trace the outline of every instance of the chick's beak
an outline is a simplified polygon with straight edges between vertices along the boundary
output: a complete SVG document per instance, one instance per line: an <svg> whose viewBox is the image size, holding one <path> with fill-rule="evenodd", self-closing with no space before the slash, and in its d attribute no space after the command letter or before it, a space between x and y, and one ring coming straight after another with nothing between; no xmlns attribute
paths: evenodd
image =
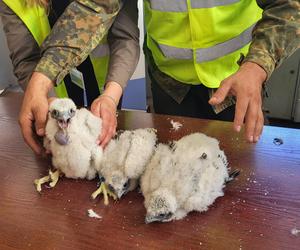
<svg viewBox="0 0 300 250"><path fill-rule="evenodd" d="M69 115L65 115L65 114L63 115L57 119L58 126L62 129L64 129L68 127L70 123L71 117Z"/></svg>
<svg viewBox="0 0 300 250"><path fill-rule="evenodd" d="M155 216L153 216L147 215L145 218L145 223L148 224L154 222L160 222L163 221L159 218Z"/></svg>
<svg viewBox="0 0 300 250"><path fill-rule="evenodd" d="M116 193L116 194L119 200L124 194L128 193L126 191L122 190Z"/></svg>
<svg viewBox="0 0 300 250"><path fill-rule="evenodd" d="M166 222L172 220L173 215L172 213L169 213L165 214L161 214L156 216L152 216L148 214L146 215L145 219L145 223L148 224L154 222Z"/></svg>

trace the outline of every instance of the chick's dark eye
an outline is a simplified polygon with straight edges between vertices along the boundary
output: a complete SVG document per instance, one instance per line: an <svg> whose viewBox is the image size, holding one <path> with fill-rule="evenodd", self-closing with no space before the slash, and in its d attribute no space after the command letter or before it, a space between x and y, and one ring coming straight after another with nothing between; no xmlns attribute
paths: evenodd
<svg viewBox="0 0 300 250"><path fill-rule="evenodd" d="M74 115L75 114L75 110L74 109L70 109L69 111L70 115Z"/></svg>
<svg viewBox="0 0 300 250"><path fill-rule="evenodd" d="M55 118L56 117L58 117L59 113L57 110L52 110L51 112L51 116Z"/></svg>
<svg viewBox="0 0 300 250"><path fill-rule="evenodd" d="M128 188L130 183L130 180L128 180L123 186L123 188Z"/></svg>

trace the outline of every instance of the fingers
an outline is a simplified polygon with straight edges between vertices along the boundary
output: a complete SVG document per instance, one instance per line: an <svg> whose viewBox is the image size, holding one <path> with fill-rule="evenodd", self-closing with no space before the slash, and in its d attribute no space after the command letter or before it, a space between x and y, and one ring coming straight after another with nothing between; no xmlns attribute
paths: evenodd
<svg viewBox="0 0 300 250"><path fill-rule="evenodd" d="M260 108L258 116L258 120L257 120L255 129L254 138L254 142L255 142L259 141L260 137L261 133L262 134L264 123L264 118L263 113L261 109L262 108Z"/></svg>
<svg viewBox="0 0 300 250"><path fill-rule="evenodd" d="M48 105L44 106L43 105L38 107L33 111L35 119L35 127L36 131L39 136L44 136L45 134L45 127L47 118L48 110Z"/></svg>
<svg viewBox="0 0 300 250"><path fill-rule="evenodd" d="M32 96L28 97L25 92L25 94L20 114L19 122L24 140L30 147L35 153L41 155L43 151L43 149L39 142L35 139L37 139L36 135L33 130L34 125L36 131L39 136L43 136L45 133L45 125L47 117L48 109L48 103L46 97L44 98L40 97L33 100Z"/></svg>
<svg viewBox="0 0 300 250"><path fill-rule="evenodd" d="M249 62L244 62L238 71L223 81L220 87L209 101L210 105L215 105L221 103L229 94L233 94L237 98L234 122L234 129L239 132L245 120L245 136L249 142L254 142L258 141L259 137L262 132L264 120L261 108L262 101L261 98L261 92L262 86L267 76L265 70L255 63Z"/></svg>
<svg viewBox="0 0 300 250"><path fill-rule="evenodd" d="M32 130L32 122L31 120L27 118L20 118L19 124L20 124L23 137L25 141L33 151L37 154L41 154L42 152L42 148L37 142L34 138L34 134Z"/></svg>
<svg viewBox="0 0 300 250"><path fill-rule="evenodd" d="M234 127L235 131L240 132L242 126L244 122L244 120L247 110L249 102L249 100L246 96L246 99L245 96L239 96L238 94L237 99L235 111L234 123Z"/></svg>
<svg viewBox="0 0 300 250"><path fill-rule="evenodd" d="M111 101L103 98L98 98L92 103L91 108L92 113L102 119L102 127L101 134L97 142L100 146L105 147L113 136L115 135L117 123L116 112L116 108Z"/></svg>
<svg viewBox="0 0 300 250"><path fill-rule="evenodd" d="M99 143L102 145L103 140L105 139L107 135L109 130L109 126L110 122L108 117L104 115L100 118L102 118L102 127L101 134L99 139Z"/></svg>
<svg viewBox="0 0 300 250"><path fill-rule="evenodd" d="M257 142L259 139L263 129L264 121L264 117L262 111L261 105L262 101L260 96L253 98L249 100L249 103L247 109L245 121L245 136L248 142Z"/></svg>
<svg viewBox="0 0 300 250"><path fill-rule="evenodd" d="M103 109L100 114L103 122L102 123L102 129L100 139L100 145L103 147L105 147L110 140L115 134L116 130L116 120L115 113L112 114L109 110L105 109Z"/></svg>
<svg viewBox="0 0 300 250"><path fill-rule="evenodd" d="M223 102L224 101L226 97L229 93L231 91L232 81L228 79L228 80L225 79L221 84L221 85L209 101L209 104L213 105L217 105Z"/></svg>
<svg viewBox="0 0 300 250"><path fill-rule="evenodd" d="M33 122L36 131L38 135L43 136L45 133L45 126L47 118L48 110L48 104L47 97L49 92L53 86L52 82L49 78L42 74L38 72L34 72L27 86L24 96L19 118L19 122L23 136L25 141L32 149L36 154L40 154L43 152L42 148L39 143L35 140L36 136L33 130Z"/></svg>
<svg viewBox="0 0 300 250"><path fill-rule="evenodd" d="M91 106L91 111L95 116L99 117L100 115L100 105L101 105L97 100L93 102Z"/></svg>
<svg viewBox="0 0 300 250"><path fill-rule="evenodd" d="M258 111L259 107L257 102L253 102L249 104L248 109L246 114L245 133L246 138L248 142L253 142L254 140L255 134L255 130L256 124L258 120Z"/></svg>
<svg viewBox="0 0 300 250"><path fill-rule="evenodd" d="M115 135L116 131L116 127L111 127L108 131L106 135L101 142L101 145L104 149L106 146L114 135Z"/></svg>

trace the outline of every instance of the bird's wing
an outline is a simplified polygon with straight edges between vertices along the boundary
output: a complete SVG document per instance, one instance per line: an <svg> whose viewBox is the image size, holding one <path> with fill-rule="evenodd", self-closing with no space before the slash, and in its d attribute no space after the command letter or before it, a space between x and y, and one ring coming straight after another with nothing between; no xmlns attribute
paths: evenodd
<svg viewBox="0 0 300 250"><path fill-rule="evenodd" d="M77 110L77 115L78 125L82 126L83 127L78 128L87 132L91 138L98 138L101 132L102 126L102 119L92 114L91 112L84 108Z"/></svg>
<svg viewBox="0 0 300 250"><path fill-rule="evenodd" d="M127 175L129 178L138 179L141 175L145 168L147 163L151 157L154 151L155 146L157 137L155 131L152 129L137 129L132 132L130 147L126 157L124 167L126 177Z"/></svg>
<svg viewBox="0 0 300 250"><path fill-rule="evenodd" d="M171 184L171 180L169 178L172 174L172 152L168 146L163 144L158 144L154 152L154 153L149 162L146 166L145 171L141 178L141 188L144 196L154 191L162 186ZM166 182L167 179L170 182Z"/></svg>
<svg viewBox="0 0 300 250"><path fill-rule="evenodd" d="M46 150L46 151L51 152L51 142L49 138L45 136L43 140L43 145Z"/></svg>
<svg viewBox="0 0 300 250"><path fill-rule="evenodd" d="M109 143L104 150L103 155L103 157L100 171L104 177L105 177L109 176L111 172L117 169L123 171L125 159L129 149L131 140L131 132L129 131L125 131L116 139L112 139Z"/></svg>

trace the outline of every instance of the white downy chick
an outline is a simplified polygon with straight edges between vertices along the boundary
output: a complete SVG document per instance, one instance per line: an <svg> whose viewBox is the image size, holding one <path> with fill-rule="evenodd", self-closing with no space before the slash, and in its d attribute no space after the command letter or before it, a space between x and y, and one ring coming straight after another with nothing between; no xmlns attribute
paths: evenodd
<svg viewBox="0 0 300 250"><path fill-rule="evenodd" d="M67 177L76 179L81 178L93 179L95 176L97 171L95 166L100 164L102 158L103 152L102 148L96 144L97 139L101 132L102 120L94 115L86 109L77 109L73 101L67 98L60 99L56 99L50 104L49 111L48 120L46 125L44 143L45 148L52 153L52 165Z"/></svg>
<svg viewBox="0 0 300 250"><path fill-rule="evenodd" d="M148 128L146 129L138 129L131 131L124 131L117 136L116 138L111 140L104 151L102 161L98 169L99 176L101 176L111 192L113 192L119 199L126 193L135 189L138 184L138 180L144 171L145 167L153 154L157 138L155 129Z"/></svg>
<svg viewBox="0 0 300 250"><path fill-rule="evenodd" d="M145 199L145 207L147 211L145 222L148 223L156 221L164 222L184 218L190 211L206 211L216 198L223 195L223 188L228 177L227 160L225 154L219 147L219 142L215 139L200 133L195 133L184 137L170 146L160 144L157 148L141 179L141 189Z"/></svg>

